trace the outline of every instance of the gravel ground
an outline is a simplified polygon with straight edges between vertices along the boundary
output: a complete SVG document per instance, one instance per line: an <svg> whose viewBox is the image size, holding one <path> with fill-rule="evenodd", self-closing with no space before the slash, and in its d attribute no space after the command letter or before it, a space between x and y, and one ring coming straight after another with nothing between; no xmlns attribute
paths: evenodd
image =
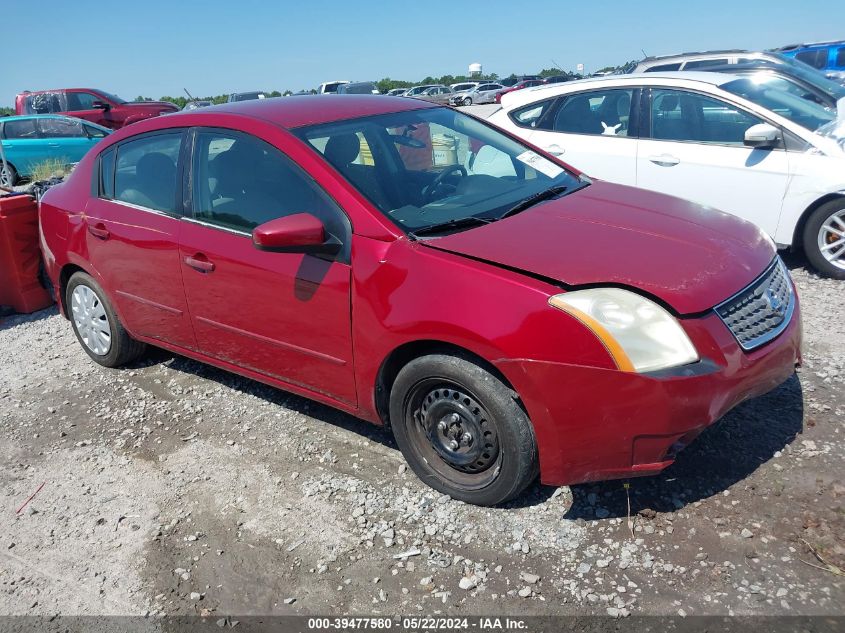
<svg viewBox="0 0 845 633"><path fill-rule="evenodd" d="M805 365L788 382L764 397L743 404L705 433L663 475L630 481L631 531L625 490L621 481L557 489L536 485L506 508L482 509L451 500L423 486L407 468L389 434L329 408L155 349L129 369L111 370L97 366L81 351L68 323L53 309L0 321L0 504L0 614L301 614L310 613L399 614L674 614L843 614L845 578L832 572L845 567L845 454L842 283L814 277L796 259L790 263L804 305ZM44 482L44 486L19 515L15 512ZM811 548L833 567L826 570Z"/></svg>

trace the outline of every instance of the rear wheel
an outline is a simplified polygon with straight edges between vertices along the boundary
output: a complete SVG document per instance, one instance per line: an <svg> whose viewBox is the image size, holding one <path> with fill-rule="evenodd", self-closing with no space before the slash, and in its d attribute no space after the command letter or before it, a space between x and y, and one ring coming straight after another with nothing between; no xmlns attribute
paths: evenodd
<svg viewBox="0 0 845 633"><path fill-rule="evenodd" d="M845 199L837 199L824 204L814 211L807 221L804 232L803 243L805 254L812 267L823 275L837 279L845 279Z"/></svg>
<svg viewBox="0 0 845 633"><path fill-rule="evenodd" d="M0 165L0 186L7 188L12 188L17 181L18 175L14 167L10 163L6 163L5 168L1 162Z"/></svg>
<svg viewBox="0 0 845 633"><path fill-rule="evenodd" d="M143 353L145 345L131 338L123 327L102 289L89 274L78 272L72 275L67 285L65 297L68 313L75 333L83 348L93 360L106 367L118 367L132 361Z"/></svg>
<svg viewBox="0 0 845 633"><path fill-rule="evenodd" d="M471 360L449 355L430 355L413 360L399 372L391 391L390 418L396 440L410 466L421 480L433 488L465 502L487 506L502 503L519 495L538 473L537 449L531 423L518 403L516 394L497 377Z"/></svg>

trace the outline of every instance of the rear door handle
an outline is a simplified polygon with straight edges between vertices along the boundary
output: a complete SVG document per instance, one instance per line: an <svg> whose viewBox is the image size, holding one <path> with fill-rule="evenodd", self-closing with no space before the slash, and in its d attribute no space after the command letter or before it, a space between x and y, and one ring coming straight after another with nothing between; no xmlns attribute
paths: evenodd
<svg viewBox="0 0 845 633"><path fill-rule="evenodd" d="M110 232L106 228L104 224L100 222L95 225L89 225L88 228L89 233L96 237L100 239L107 240L110 236Z"/></svg>
<svg viewBox="0 0 845 633"><path fill-rule="evenodd" d="M201 272L207 273L214 271L215 267L214 262L209 261L203 254L199 253L185 258L185 264Z"/></svg>
<svg viewBox="0 0 845 633"><path fill-rule="evenodd" d="M662 166L674 166L680 163L680 159L674 156L666 154L656 155L649 156L649 160L653 163Z"/></svg>
<svg viewBox="0 0 845 633"><path fill-rule="evenodd" d="M548 146L547 151L548 153L554 156L560 156L565 153L565 149L556 144Z"/></svg>

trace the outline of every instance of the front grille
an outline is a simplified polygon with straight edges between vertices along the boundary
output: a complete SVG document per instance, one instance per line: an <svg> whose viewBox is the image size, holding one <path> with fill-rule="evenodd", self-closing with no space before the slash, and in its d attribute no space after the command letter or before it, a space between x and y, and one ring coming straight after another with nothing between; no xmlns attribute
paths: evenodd
<svg viewBox="0 0 845 633"><path fill-rule="evenodd" d="M795 301L788 273L780 257L776 257L771 266L754 282L739 293L716 307L716 312L733 334L744 350L752 350L775 338L787 327L793 314Z"/></svg>

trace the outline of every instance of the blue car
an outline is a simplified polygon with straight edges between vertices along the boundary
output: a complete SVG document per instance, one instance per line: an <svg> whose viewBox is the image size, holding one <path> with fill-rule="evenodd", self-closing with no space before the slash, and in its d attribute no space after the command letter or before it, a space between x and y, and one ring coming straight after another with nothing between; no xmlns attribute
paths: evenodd
<svg viewBox="0 0 845 633"><path fill-rule="evenodd" d="M786 55L792 57L809 65L824 73L829 77L845 83L845 40L836 41L791 45L776 49Z"/></svg>
<svg viewBox="0 0 845 633"><path fill-rule="evenodd" d="M0 118L0 139L7 164L5 169L0 161L0 186L11 187L21 178L30 178L35 166L48 160L55 160L68 165L79 162L88 150L112 131L110 129L77 118L55 115L32 115Z"/></svg>

